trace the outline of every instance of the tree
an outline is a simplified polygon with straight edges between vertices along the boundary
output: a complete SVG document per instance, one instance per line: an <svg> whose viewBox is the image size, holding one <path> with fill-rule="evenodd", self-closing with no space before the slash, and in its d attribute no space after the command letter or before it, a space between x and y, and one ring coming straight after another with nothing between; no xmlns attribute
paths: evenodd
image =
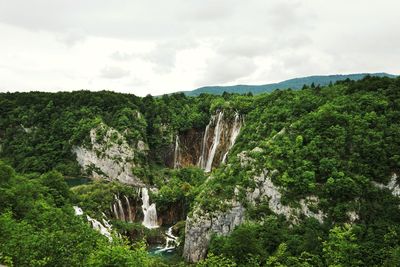
<svg viewBox="0 0 400 267"><path fill-rule="evenodd" d="M349 266L362 266L362 262L359 258L359 244L357 244L357 239L355 235L352 231L352 227L348 224L343 225L345 226L336 226L329 231L329 238L323 244L323 256L328 266L342 267Z"/></svg>
<svg viewBox="0 0 400 267"><path fill-rule="evenodd" d="M15 175L13 168L8 165L7 165L2 161L0 159L0 186L3 184L8 183L11 178Z"/></svg>

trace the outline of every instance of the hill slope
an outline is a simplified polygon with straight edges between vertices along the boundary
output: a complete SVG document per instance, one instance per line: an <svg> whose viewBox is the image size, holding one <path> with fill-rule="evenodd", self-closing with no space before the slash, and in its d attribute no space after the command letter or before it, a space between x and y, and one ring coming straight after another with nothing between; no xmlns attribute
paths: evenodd
<svg viewBox="0 0 400 267"><path fill-rule="evenodd" d="M203 87L190 91L186 91L185 94L189 96L196 96L202 93L207 93L211 94L220 95L224 92L244 94L250 92L254 94L269 92L273 91L277 89L301 89L305 85L309 86L313 83L316 85L324 86L329 84L330 82L334 83L337 81L349 79L352 80L359 80L368 75L380 77L389 77L393 78L397 76L386 73L361 73L357 74L337 75L320 75L304 77L296 78L287 80L277 83L268 84L262 85L245 85L223 86L209 86Z"/></svg>

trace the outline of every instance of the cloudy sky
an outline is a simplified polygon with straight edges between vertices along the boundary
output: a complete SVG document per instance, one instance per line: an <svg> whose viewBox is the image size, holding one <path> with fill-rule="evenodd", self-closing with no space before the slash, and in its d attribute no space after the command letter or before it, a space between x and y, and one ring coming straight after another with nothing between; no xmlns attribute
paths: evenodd
<svg viewBox="0 0 400 267"><path fill-rule="evenodd" d="M151 94L156 95L181 90L188 90L207 85L262 84L303 76L319 74L370 72L387 72L400 75L400 2L396 0L337 0L333 1L309 0L145 0L0 0L0 91L27 91L32 90L51 91L89 89L94 90L105 89L142 95Z"/></svg>

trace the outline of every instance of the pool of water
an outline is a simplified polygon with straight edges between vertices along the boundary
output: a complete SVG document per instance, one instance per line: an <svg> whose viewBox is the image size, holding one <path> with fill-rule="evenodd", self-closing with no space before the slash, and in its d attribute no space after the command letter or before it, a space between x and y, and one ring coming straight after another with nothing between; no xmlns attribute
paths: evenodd
<svg viewBox="0 0 400 267"><path fill-rule="evenodd" d="M168 265L169 266L175 266L179 263L182 262L182 258L180 254L178 252L176 248L160 252L157 252L165 246L150 246L148 250L149 255L156 258L160 259L163 263Z"/></svg>
<svg viewBox="0 0 400 267"><path fill-rule="evenodd" d="M72 187L76 186L90 183L92 181L88 178L81 177L79 178L71 178L65 179L66 183L71 187Z"/></svg>

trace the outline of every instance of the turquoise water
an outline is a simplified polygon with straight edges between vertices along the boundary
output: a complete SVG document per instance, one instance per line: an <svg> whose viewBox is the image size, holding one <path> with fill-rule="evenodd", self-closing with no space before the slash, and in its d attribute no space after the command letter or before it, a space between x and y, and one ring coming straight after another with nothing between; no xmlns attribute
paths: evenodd
<svg viewBox="0 0 400 267"><path fill-rule="evenodd" d="M162 260L162 262L171 266L176 266L174 265L182 261L182 259L178 252L177 253L177 249L173 249L165 251L158 253L155 252L165 246L160 245L160 246L149 247L148 252L152 257L158 258Z"/></svg>

